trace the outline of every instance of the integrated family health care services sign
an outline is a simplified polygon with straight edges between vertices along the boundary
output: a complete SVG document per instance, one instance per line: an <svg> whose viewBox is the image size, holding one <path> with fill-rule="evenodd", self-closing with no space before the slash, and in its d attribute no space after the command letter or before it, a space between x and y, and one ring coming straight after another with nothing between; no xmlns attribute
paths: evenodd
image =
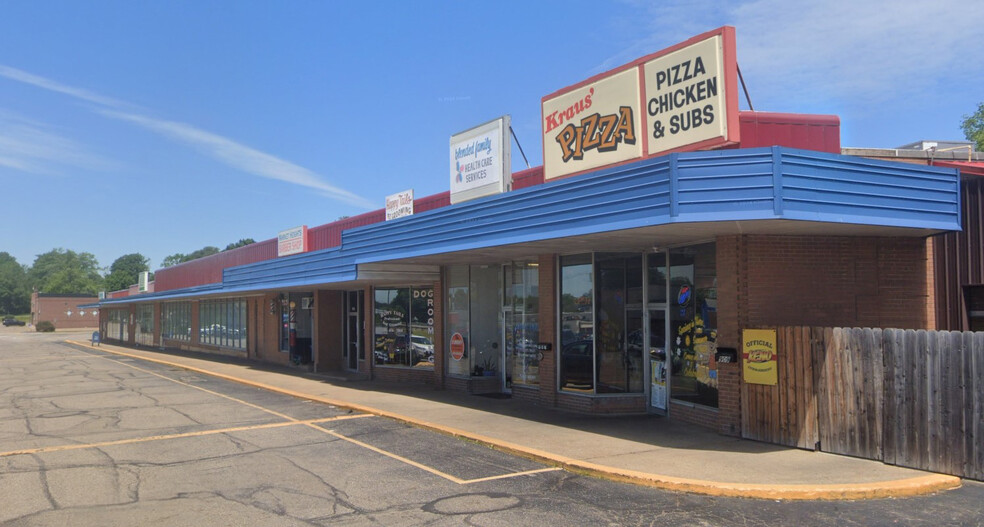
<svg viewBox="0 0 984 527"><path fill-rule="evenodd" d="M456 203L480 197L504 192L511 181L511 167L510 148L511 144L506 135L510 126L510 117L507 115L450 137L450 202Z"/></svg>
<svg viewBox="0 0 984 527"><path fill-rule="evenodd" d="M297 227L278 232L278 257L302 253L308 251L308 230L306 226Z"/></svg>
<svg viewBox="0 0 984 527"><path fill-rule="evenodd" d="M690 151L724 146L739 142L737 79L734 27L722 27L561 90L541 99L545 180L638 159L679 151Z"/></svg>
<svg viewBox="0 0 984 527"><path fill-rule="evenodd" d="M777 346L776 330L771 330L744 329L742 335L742 365L744 382L753 384L776 385L778 376L777 365Z"/></svg>

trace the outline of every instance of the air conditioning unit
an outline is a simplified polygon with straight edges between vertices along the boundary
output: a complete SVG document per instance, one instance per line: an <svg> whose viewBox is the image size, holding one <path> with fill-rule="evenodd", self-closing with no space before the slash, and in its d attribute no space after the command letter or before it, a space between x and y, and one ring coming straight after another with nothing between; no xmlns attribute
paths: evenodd
<svg viewBox="0 0 984 527"><path fill-rule="evenodd" d="M308 310L312 309L314 304L314 297L301 297L301 309Z"/></svg>

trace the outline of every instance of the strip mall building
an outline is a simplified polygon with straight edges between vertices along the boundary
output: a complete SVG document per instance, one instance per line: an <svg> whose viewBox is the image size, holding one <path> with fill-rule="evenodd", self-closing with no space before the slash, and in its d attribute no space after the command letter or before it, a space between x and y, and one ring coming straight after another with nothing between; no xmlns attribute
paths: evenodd
<svg viewBox="0 0 984 527"><path fill-rule="evenodd" d="M938 326L934 238L961 230L960 169L842 155L837 117L739 112L734 29L724 27L543 97L543 166L511 174L507 117L451 137L450 191L414 200L411 192L390 197L386 208L316 227L285 230L276 238L155 272L154 293L110 296L99 303L103 338L133 345L200 351L384 381L427 384L464 393L506 393L518 402L588 413L657 413L737 433L743 330L788 325L934 328Z"/></svg>

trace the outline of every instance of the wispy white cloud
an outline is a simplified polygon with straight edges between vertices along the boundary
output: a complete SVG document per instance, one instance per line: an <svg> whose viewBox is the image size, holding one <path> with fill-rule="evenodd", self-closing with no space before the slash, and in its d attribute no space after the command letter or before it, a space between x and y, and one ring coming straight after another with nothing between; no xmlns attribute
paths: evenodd
<svg viewBox="0 0 984 527"><path fill-rule="evenodd" d="M324 182L316 173L266 153L251 148L221 136L207 132L183 123L164 120L131 113L103 109L98 112L112 118L128 122L169 138L186 144L234 168L262 177L277 180L318 190L325 196L362 207L373 208L375 204L355 194Z"/></svg>
<svg viewBox="0 0 984 527"><path fill-rule="evenodd" d="M114 108L124 108L131 105L118 100L96 94L85 90L64 85L49 79L42 77L14 68L0 64L0 75L9 79L67 95L102 106Z"/></svg>
<svg viewBox="0 0 984 527"><path fill-rule="evenodd" d="M257 176L280 181L316 190L326 197L367 209L375 208L376 204L365 198L330 184L315 172L272 155L241 144L233 140L195 127L191 125L148 116L137 107L126 102L62 84L18 69L0 65L0 76L72 97L95 105L95 111L104 116L133 124L162 136L188 145L220 162L237 169ZM24 163L25 156L9 159L9 167ZM4 158L0 156L0 164L5 164Z"/></svg>
<svg viewBox="0 0 984 527"><path fill-rule="evenodd" d="M5 167L28 173L50 175L59 175L76 168L91 170L109 170L116 168L116 163L101 156L89 152L84 146L53 131L51 127L35 121L27 119L7 110L0 109L0 167Z"/></svg>
<svg viewBox="0 0 984 527"><path fill-rule="evenodd" d="M784 103L791 98L801 102L804 97L825 97L859 102L911 96L930 96L940 78L982 83L984 79L974 53L980 48L979 26L984 17L984 3L979 0L938 0L931 2L908 0L832 0L813 2L782 0L756 0L745 2L706 0L669 0L657 2L625 1L635 23L619 25L624 29L639 28L637 38L628 42L625 48L595 69L602 71L721 25L733 25L737 29L738 61L755 102L759 99Z"/></svg>

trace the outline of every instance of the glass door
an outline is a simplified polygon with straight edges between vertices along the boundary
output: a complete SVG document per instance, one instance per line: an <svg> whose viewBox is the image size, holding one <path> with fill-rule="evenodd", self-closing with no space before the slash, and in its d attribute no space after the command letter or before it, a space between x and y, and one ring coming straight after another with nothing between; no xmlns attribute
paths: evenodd
<svg viewBox="0 0 984 527"><path fill-rule="evenodd" d="M664 415L667 411L669 388L669 376L666 348L666 331L667 323L666 312L665 307L651 307L648 312L648 329L649 339L648 356L650 368L649 375L650 380L649 395L649 404L651 411Z"/></svg>
<svg viewBox="0 0 984 527"><path fill-rule="evenodd" d="M502 358L504 377L503 392L511 393L513 385L538 385L539 353L537 346L539 339L538 314L538 267L536 263L529 262L504 265L503 323L503 354Z"/></svg>
<svg viewBox="0 0 984 527"><path fill-rule="evenodd" d="M348 369L354 371L358 371L358 361L363 355L363 322L363 311L364 291L350 291L346 293L346 327L345 344L346 364Z"/></svg>
<svg viewBox="0 0 984 527"><path fill-rule="evenodd" d="M667 415L671 378L671 359L667 353L669 328L667 312L668 307L669 274L667 269L665 252L657 252L646 255L646 299L645 332L648 336L646 352L648 366L648 403L649 411L661 415Z"/></svg>

